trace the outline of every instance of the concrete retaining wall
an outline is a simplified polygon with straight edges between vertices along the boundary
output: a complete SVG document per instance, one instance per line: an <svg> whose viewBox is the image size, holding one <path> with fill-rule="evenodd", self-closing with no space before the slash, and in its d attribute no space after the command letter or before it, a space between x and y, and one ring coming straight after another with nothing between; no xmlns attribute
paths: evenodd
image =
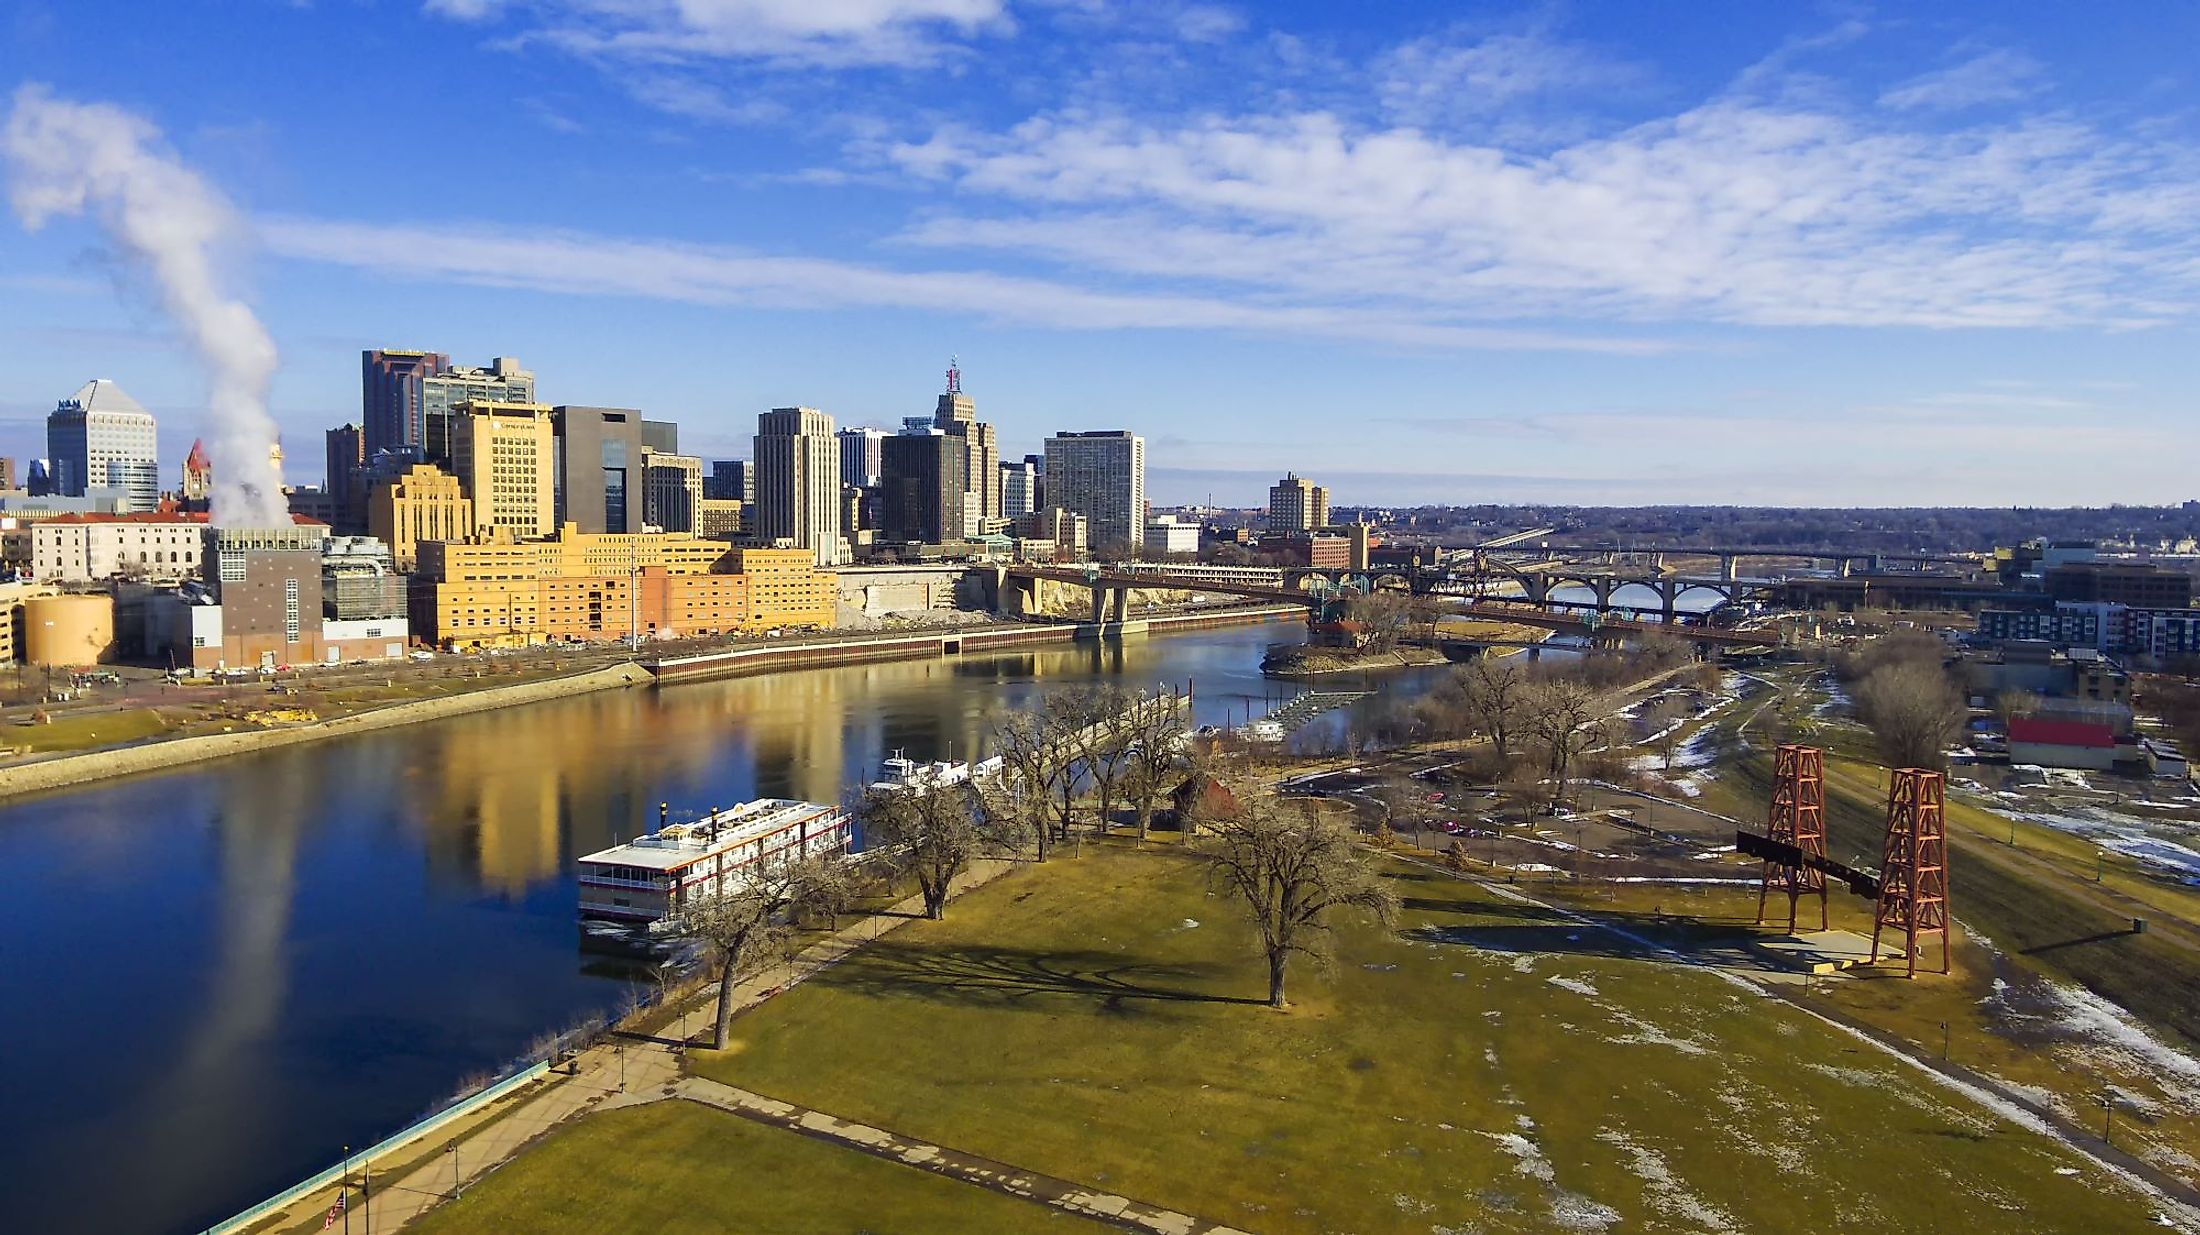
<svg viewBox="0 0 2200 1235"><path fill-rule="evenodd" d="M228 756L351 734L366 733L415 723L649 682L650 674L630 663L559 678L404 703L326 721L290 727L188 737L55 757L0 769L0 799L120 776L172 768Z"/></svg>

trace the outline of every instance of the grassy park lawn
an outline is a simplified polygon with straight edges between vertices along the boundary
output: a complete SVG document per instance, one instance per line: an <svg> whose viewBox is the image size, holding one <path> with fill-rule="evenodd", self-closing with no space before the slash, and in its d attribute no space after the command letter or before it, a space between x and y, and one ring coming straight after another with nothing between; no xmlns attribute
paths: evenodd
<svg viewBox="0 0 2200 1235"><path fill-rule="evenodd" d="M648 1232L654 1235L716 1235L723 1232L770 1232L774 1235L848 1235L865 1230L901 1235L962 1235L966 1232L1057 1232L1068 1235L1111 1229L1045 1207L803 1137L681 1100L592 1115L562 1128L451 1203L432 1210L411 1228L423 1234Z"/></svg>
<svg viewBox="0 0 2200 1235"><path fill-rule="evenodd" d="M945 922L916 922L736 1021L732 1050L695 1056L698 1072L777 1097L1259 1231L1992 1229L2020 1214L2027 1230L2156 1230L2151 1205L2067 1150L1971 1106L1898 1062L1786 1004L1761 998L1712 974L1636 956L1615 937L1417 867L1393 869L1406 910L1399 933L1348 929L1333 973L1296 970L1291 1012L1266 1009L1264 976L1232 905L1208 894L1200 866L1171 845L1142 850L1126 841L1005 877L955 903Z"/></svg>

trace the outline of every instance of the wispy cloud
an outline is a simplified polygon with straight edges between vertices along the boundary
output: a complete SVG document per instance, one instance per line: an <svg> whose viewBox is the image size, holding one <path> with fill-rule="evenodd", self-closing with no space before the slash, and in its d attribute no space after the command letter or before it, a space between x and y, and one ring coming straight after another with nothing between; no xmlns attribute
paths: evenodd
<svg viewBox="0 0 2200 1235"><path fill-rule="evenodd" d="M1952 67L1920 75L1883 92L1878 99L1883 106L1898 109L1958 109L1994 103L2016 102L2030 97L2045 85L2045 67L2030 57L2012 50L1996 49L1974 57Z"/></svg>
<svg viewBox="0 0 2200 1235"><path fill-rule="evenodd" d="M1100 292L1064 283L978 271L942 270L906 271L820 258L759 255L718 247L572 233L460 225L392 225L273 216L259 221L260 241L275 256L347 266L397 278L585 295L629 297L703 305L767 305L778 309L894 308L936 313L947 307L1015 325L1077 330L1213 330L1253 335L1332 339L1416 349L1506 349L1648 354L1672 349L1662 340L1486 327L1449 322L1423 314L1371 312L1354 306L1263 303L1179 294Z"/></svg>
<svg viewBox="0 0 2200 1235"><path fill-rule="evenodd" d="M931 214L904 234L916 245L1019 253L1111 275L1214 281L1284 296L1315 294L1478 319L1683 320L1786 326L2138 326L2187 317L2200 282L2200 169L2191 150L2113 135L2066 116L2022 116L1953 129L1900 124L1886 113L1766 99L1763 80L1669 115L1541 152L1356 121L1331 111L1140 120L1125 115L1045 114L998 132L944 126L926 139L888 147L887 160L915 179L949 188L963 208Z"/></svg>
<svg viewBox="0 0 2200 1235"><path fill-rule="evenodd" d="M704 59L752 59L811 66L916 65L934 63L952 50L956 40L987 31L1005 32L1014 28L1004 0L425 0L426 12L460 21L506 29L523 42L543 42L580 55L630 61L680 61Z"/></svg>

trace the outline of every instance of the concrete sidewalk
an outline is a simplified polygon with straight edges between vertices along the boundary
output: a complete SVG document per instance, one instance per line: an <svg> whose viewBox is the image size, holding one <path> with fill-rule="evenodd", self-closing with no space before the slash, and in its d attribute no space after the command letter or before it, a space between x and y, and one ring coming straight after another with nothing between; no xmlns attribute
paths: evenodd
<svg viewBox="0 0 2200 1235"><path fill-rule="evenodd" d="M1237 1229L988 1158L951 1149L773 1099L712 1080L691 1076L674 1087L678 1096L771 1126L1070 1213L1134 1230L1167 1235L1249 1235Z"/></svg>

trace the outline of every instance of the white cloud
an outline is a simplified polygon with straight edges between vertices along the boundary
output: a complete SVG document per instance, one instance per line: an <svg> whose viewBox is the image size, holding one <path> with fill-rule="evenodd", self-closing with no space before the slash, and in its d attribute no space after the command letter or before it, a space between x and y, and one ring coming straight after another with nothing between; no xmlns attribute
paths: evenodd
<svg viewBox="0 0 2200 1235"><path fill-rule="evenodd" d="M1220 282L1273 295L1323 298L1480 319L1704 320L1759 325L2132 326L2185 317L2200 282L2200 240L2185 223L2200 210L2200 174L2191 151L2121 139L2068 119L2033 118L1945 131L1902 126L1833 109L1723 95L1674 115L1538 154L1435 136L1419 129L1368 127L1323 110L1278 117L1212 116L1163 124L1089 115L1040 116L997 134L950 128L888 150L887 159L911 177L953 189L965 212L930 216L905 234L918 245L1015 252L1114 275Z"/></svg>
<svg viewBox="0 0 2200 1235"><path fill-rule="evenodd" d="M624 297L716 306L763 306L779 309L891 308L933 313L952 309L1014 325L1079 330L1210 330L1255 335L1338 340L1423 349L1506 349L1648 354L1672 349L1658 340L1490 328L1453 322L1425 313L1371 311L1356 306L1274 303L1189 295L1102 292L1062 283L976 271L904 271L826 259L756 255L722 247L625 239L572 232L524 231L466 225L391 225L285 217L260 219L258 232L265 249L279 257L334 264L399 278L578 295Z"/></svg>
<svg viewBox="0 0 2200 1235"><path fill-rule="evenodd" d="M1383 56L1376 67L1377 91L1385 110L1405 123L1426 126L1465 117L1485 116L1540 95L1569 94L1640 81L1640 71L1602 59L1577 46L1553 41L1535 34L1500 34L1469 42L1429 38L1406 43Z"/></svg>
<svg viewBox="0 0 2200 1235"><path fill-rule="evenodd" d="M1921 75L1881 93L1879 103L1894 109L1958 109L1988 104L2020 101L2033 95L2044 85L2044 66L2022 53L2004 49L1987 52L1950 68Z"/></svg>
<svg viewBox="0 0 2200 1235"><path fill-rule="evenodd" d="M426 0L425 11L465 22L515 19L523 23L522 41L540 41L583 55L619 60L672 61L719 58L764 60L809 65L915 65L935 62L952 49L945 39L1013 28L1004 0Z"/></svg>

